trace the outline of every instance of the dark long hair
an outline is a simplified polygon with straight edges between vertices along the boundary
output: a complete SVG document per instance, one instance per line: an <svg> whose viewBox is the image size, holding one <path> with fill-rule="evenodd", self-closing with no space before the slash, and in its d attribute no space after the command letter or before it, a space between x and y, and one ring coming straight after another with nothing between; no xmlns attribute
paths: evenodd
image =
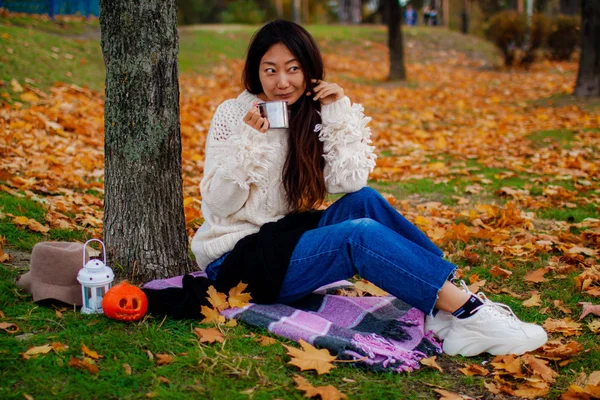
<svg viewBox="0 0 600 400"><path fill-rule="evenodd" d="M321 123L320 111L321 106L319 101L313 101L311 96L301 96L291 107L289 149L283 169L282 178L288 204L296 212L310 209L321 204L325 197L326 189L323 171L324 167L323 146L314 127ZM312 36L301 26L292 22L281 20L276 20L267 24L254 34L249 46L243 74L243 84L249 92L256 95L264 92L259 77L259 68L261 59L271 46L278 43L285 45L299 62L304 76L307 91L314 93L312 80L322 80L324 76L323 61L319 50Z"/></svg>

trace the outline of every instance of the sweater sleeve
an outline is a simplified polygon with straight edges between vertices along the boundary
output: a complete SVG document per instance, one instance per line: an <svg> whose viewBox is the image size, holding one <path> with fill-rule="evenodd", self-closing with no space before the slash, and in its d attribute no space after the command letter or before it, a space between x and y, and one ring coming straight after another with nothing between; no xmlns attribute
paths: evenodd
<svg viewBox="0 0 600 400"><path fill-rule="evenodd" d="M323 124L319 137L324 146L325 166L324 170L326 186L329 193L346 193L356 191L367 185L368 176L375 166L374 146L370 146L370 128L366 126L372 119L363 115L363 107L359 104L351 105L347 96L335 102L323 106L321 115Z"/></svg>
<svg viewBox="0 0 600 400"><path fill-rule="evenodd" d="M213 118L208 135L204 168L204 176L200 185L202 200L215 216L225 218L239 211L244 205L248 199L251 185L266 180L267 169L271 166L269 159L273 152L273 148L267 142L266 135L250 127L242 121L243 113L231 100L220 105Z"/></svg>

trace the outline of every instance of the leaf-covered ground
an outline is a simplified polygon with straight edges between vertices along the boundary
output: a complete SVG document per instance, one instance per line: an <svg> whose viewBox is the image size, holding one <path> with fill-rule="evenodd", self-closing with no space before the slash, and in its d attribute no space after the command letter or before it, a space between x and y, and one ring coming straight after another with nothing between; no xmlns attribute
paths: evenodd
<svg viewBox="0 0 600 400"><path fill-rule="evenodd" d="M496 300L509 304L521 318L543 324L553 340L543 351L515 359L441 357L411 376L387 376L339 365L330 375L319 376L303 373L315 385L333 385L352 398L433 397L445 391L486 398L558 396L579 390L598 394L599 347L600 247L600 101L577 101L568 96L574 86L577 63L540 62L527 71L496 69L490 50L477 39L427 29L407 31L408 83L386 83L387 65L384 28L372 28L368 33L349 37L342 28L314 29L324 51L329 80L339 83L353 101L363 104L366 114L372 117L373 141L380 155L370 184L385 193L388 200L443 248L448 258L459 265L461 277ZM304 381L292 377L296 374L282 346L268 351L248 338L257 334L244 327L225 328L225 341L216 346L198 342L191 331L200 324L149 320L129 326L82 316L66 309L59 313L39 309L9 281L21 270L12 267L19 249L27 251L39 240L76 240L101 234L103 182L103 94L83 87L86 82L54 84L50 90L40 90L18 75L5 81L4 105L0 109L0 250L3 285L0 310L0 365L5 372L0 373L1 396L29 394L44 398L43 384L51 377L26 380L27 373L34 375L32 363L60 375L79 367L84 378L90 371L99 386L101 376L124 390L113 397L172 396L179 392L213 399L220 388L227 398L301 398L293 383L306 388ZM237 96L242 61L232 57L239 50L238 36L231 36L232 53L222 56L215 49L218 65L203 74L185 73L181 78L181 124L186 218L190 236L202 221L198 186L202 173L205 138L213 112L223 100ZM2 33L3 45L18 53L24 37L12 30ZM91 360L79 351L82 342L99 347L106 359ZM47 353L26 361L20 354L48 343ZM177 361L159 363L153 354L171 354ZM118 335L130 335L127 349L118 349ZM50 392L71 397L86 397L54 387ZM106 332L105 340L94 339L94 325ZM60 47L49 51L68 60ZM71 347L66 353L53 342L61 342ZM182 51L189 49L183 33ZM170 333L177 343L156 342L168 340Z"/></svg>

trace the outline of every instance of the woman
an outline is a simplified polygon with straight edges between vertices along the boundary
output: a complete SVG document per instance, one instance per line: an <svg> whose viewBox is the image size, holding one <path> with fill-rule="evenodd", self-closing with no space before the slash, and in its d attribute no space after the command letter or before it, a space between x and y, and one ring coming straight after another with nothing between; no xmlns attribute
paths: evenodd
<svg viewBox="0 0 600 400"><path fill-rule="evenodd" d="M267 24L256 33L249 46L243 77L246 90L235 99L225 101L216 111L207 140L204 176L201 183L202 209L205 221L192 240L192 248L201 269L223 289L244 281L256 302L290 303L310 293L322 285L349 278L357 274L427 314L427 327L443 339L445 353L470 356L486 352L493 354L522 354L546 343L547 335L541 327L518 320L510 310L485 298L460 289L448 281L456 267L443 259L441 251L421 232L404 218L376 192L366 186L368 175L375 165L369 130L360 105L352 105L340 86L323 80L324 74L322 58L314 40L306 30L294 23L279 20ZM267 101L287 101L291 111L289 129L269 129L269 121L261 116L256 104ZM327 193L347 193L323 212L313 211L323 201Z"/></svg>

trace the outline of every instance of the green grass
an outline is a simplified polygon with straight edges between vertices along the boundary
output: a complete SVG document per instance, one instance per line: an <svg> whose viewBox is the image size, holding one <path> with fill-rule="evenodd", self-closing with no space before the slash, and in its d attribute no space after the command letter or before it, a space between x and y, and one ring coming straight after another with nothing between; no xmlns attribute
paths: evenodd
<svg viewBox="0 0 600 400"><path fill-rule="evenodd" d="M67 35L74 36L97 31L99 28L99 22L98 18L85 19L80 17L70 16L58 16L53 20L44 15L24 14L18 14L11 13L4 15L0 14L0 24L8 26L12 26L30 28L39 31L62 35Z"/></svg>
<svg viewBox="0 0 600 400"><path fill-rule="evenodd" d="M0 79L6 82L4 86L0 86L0 92L7 92L17 101L20 95L14 92L9 82L15 78L21 85L28 84L45 91L56 82L62 82L90 87L95 90L102 90L104 79L104 66L100 46L98 41L71 39L45 33L33 29L11 26L0 25Z"/></svg>
<svg viewBox="0 0 600 400"><path fill-rule="evenodd" d="M88 236L86 232L82 231L62 229L51 229L45 235L31 231L26 228L18 226L12 223L12 218L7 215L3 218L0 218L0 236L4 237L11 248L24 251L30 251L37 242L44 241L84 241ZM15 216L23 216L31 218L44 225L47 224L45 220L46 211L43 206L36 202L25 198L18 197L4 193L0 193L0 214L11 214Z"/></svg>

